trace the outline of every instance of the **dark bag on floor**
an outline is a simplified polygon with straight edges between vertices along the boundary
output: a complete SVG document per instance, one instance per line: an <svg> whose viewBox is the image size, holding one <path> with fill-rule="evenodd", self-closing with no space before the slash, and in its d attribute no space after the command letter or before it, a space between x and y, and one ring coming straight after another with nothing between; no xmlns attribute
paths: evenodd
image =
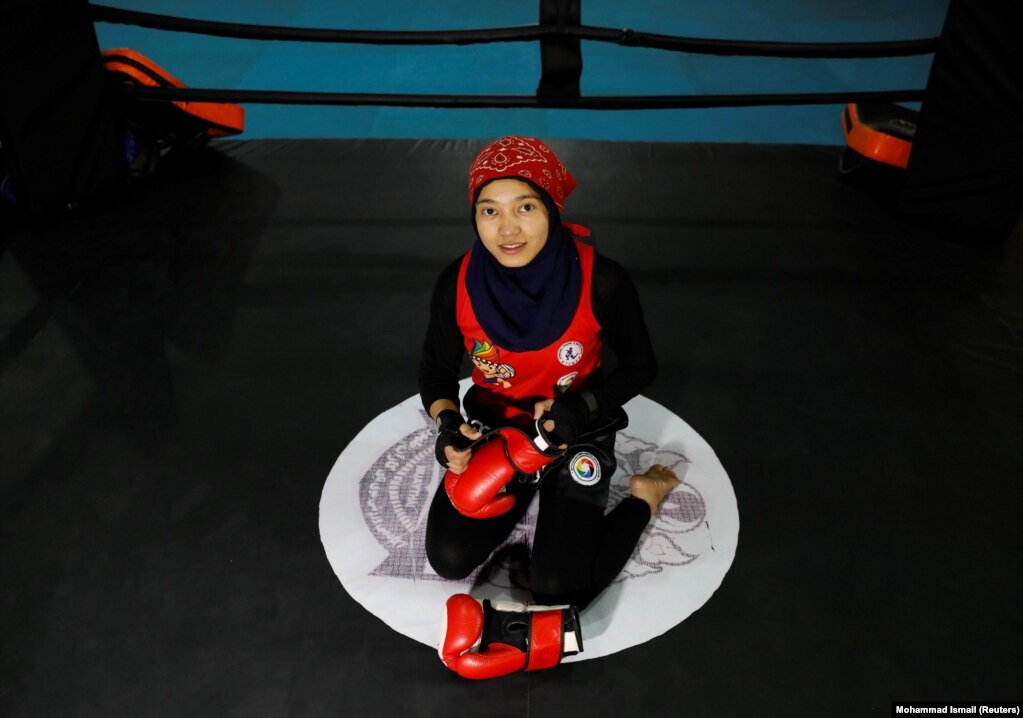
<svg viewBox="0 0 1023 718"><path fill-rule="evenodd" d="M0 176L10 174L9 189L16 196L18 206L35 213L80 206L98 198L118 184L124 172L121 148L109 99L104 90L106 83L95 32L85 0L8 0L0 24L0 142L3 156Z"/></svg>

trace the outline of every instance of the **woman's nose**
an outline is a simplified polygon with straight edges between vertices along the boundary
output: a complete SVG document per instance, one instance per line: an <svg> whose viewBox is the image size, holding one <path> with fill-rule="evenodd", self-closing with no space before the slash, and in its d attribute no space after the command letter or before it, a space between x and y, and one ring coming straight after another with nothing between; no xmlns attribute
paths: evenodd
<svg viewBox="0 0 1023 718"><path fill-rule="evenodd" d="M499 225L499 231L502 236L509 236L515 234L519 231L518 223L514 217L506 217L501 218Z"/></svg>

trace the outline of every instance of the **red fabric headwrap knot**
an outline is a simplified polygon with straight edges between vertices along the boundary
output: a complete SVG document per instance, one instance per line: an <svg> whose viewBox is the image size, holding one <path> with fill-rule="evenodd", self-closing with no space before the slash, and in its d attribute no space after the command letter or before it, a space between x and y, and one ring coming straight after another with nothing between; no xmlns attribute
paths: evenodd
<svg viewBox="0 0 1023 718"><path fill-rule="evenodd" d="M546 191L562 213L565 200L576 186L576 180L547 145L535 138L516 136L506 136L492 142L481 151L470 166L469 177L469 203L473 203L476 191L485 183L498 178L526 179Z"/></svg>

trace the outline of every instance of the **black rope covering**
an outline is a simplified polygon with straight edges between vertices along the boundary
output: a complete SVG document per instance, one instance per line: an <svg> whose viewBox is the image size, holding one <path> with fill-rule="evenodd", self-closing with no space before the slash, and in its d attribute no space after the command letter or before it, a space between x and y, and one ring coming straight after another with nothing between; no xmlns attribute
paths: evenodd
<svg viewBox="0 0 1023 718"><path fill-rule="evenodd" d="M291 28L182 18L90 4L92 20L117 24L128 24L155 29L241 39L397 45L471 44L536 40L559 36L617 44L630 47L642 47L703 54L770 57L856 59L920 55L935 52L938 38L878 42L836 43L802 43L743 41L691 38L583 25L549 26L544 25L471 30L405 31L342 30L323 28Z"/></svg>
<svg viewBox="0 0 1023 718"><path fill-rule="evenodd" d="M99 5L90 5L92 20L117 24L128 24L155 29L241 39L391 45L430 45L451 44L460 45L486 43L537 40L550 32L539 26L512 27L483 30L415 31L342 30L323 28L288 28L273 26L190 19L128 10Z"/></svg>
<svg viewBox="0 0 1023 718"><path fill-rule="evenodd" d="M623 96L600 96L569 98L545 98L517 95L459 95L347 93L256 90L227 90L192 88L157 88L125 85L117 88L118 92L137 99L250 104L429 107L434 108L535 108L603 110L674 109L723 107L781 106L836 104L842 105L852 102L906 102L923 100L924 90L907 90L823 93L691 95Z"/></svg>
<svg viewBox="0 0 1023 718"><path fill-rule="evenodd" d="M691 53L734 56L761 56L787 58L808 58L861 59L919 55L933 53L937 46L938 38L876 42L838 43L808 43L745 41L692 38L596 27L580 26L565 28L565 34L587 40L615 43L623 46L653 48Z"/></svg>

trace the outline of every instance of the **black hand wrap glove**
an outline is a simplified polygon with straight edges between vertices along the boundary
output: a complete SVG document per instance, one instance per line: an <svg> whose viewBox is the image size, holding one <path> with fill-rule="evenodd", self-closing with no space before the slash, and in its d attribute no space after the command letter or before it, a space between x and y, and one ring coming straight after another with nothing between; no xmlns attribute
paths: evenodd
<svg viewBox="0 0 1023 718"><path fill-rule="evenodd" d="M555 398L548 416L555 423L551 438L557 443L571 445L575 443L584 432L587 426L599 416L599 405L595 396L589 390L576 393L568 394Z"/></svg>
<svg viewBox="0 0 1023 718"><path fill-rule="evenodd" d="M468 447L472 441L461 433L461 426L467 423L459 411L451 409L445 409L438 414L436 420L439 431L435 448L435 454L438 461L445 469L448 465L448 459L445 453L445 447L451 446L460 451Z"/></svg>

